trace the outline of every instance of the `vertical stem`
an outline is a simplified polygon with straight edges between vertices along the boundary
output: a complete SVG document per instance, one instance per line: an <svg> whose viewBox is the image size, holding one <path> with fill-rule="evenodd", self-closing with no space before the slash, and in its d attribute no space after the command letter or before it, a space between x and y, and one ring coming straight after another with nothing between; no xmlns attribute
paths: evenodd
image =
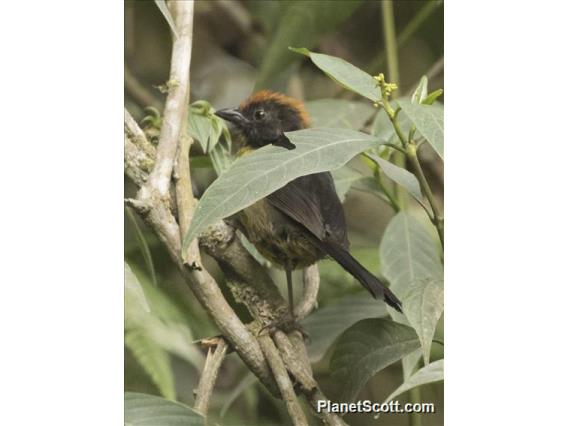
<svg viewBox="0 0 568 426"><path fill-rule="evenodd" d="M382 10L383 32L385 41L386 53L387 55L388 81L396 83L400 86L398 66L397 48L394 15L392 0L385 0L381 2Z"/></svg>
<svg viewBox="0 0 568 426"><path fill-rule="evenodd" d="M221 365L224 359L228 349L228 344L223 338L219 338L216 346L214 350L210 347L209 348L204 368L198 384L198 388L195 392L195 400L194 409L202 414L202 415L207 416L209 404Z"/></svg>
<svg viewBox="0 0 568 426"><path fill-rule="evenodd" d="M392 0L385 0L381 2L382 12L383 33L385 42L387 61L387 69L388 81L396 83L400 88L400 83L398 63L397 46L395 22ZM394 196L399 206L404 209L407 204L406 194L397 183L394 187ZM405 168L405 157L401 153L395 152L393 156L394 163L400 167Z"/></svg>
<svg viewBox="0 0 568 426"><path fill-rule="evenodd" d="M421 391L419 387L415 387L409 391L409 402L413 404L421 402ZM411 412L413 413L409 413L409 426L422 426L422 421L421 414L416 412Z"/></svg>

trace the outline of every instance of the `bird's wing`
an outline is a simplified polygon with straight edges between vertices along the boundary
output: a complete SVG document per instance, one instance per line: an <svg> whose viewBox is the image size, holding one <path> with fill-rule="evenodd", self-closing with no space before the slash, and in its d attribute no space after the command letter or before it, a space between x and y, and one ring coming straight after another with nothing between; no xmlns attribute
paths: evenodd
<svg viewBox="0 0 568 426"><path fill-rule="evenodd" d="M344 212L335 190L333 180L330 173L319 173L298 178L267 197L269 203L279 211L304 227L315 237L314 244L334 259L360 282L375 298L382 299L396 310L402 313L400 301L385 284L371 273L348 252L348 245Z"/></svg>
<svg viewBox="0 0 568 426"><path fill-rule="evenodd" d="M267 199L270 204L284 214L305 227L316 237L320 240L334 242L345 248L348 246L345 217L341 203L337 195L331 173L325 172L300 177L290 182L282 188L269 195Z"/></svg>

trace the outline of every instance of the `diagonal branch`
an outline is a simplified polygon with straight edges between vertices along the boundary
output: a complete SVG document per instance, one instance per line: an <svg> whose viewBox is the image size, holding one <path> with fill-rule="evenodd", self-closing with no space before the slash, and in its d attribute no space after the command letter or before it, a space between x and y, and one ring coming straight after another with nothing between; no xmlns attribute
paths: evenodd
<svg viewBox="0 0 568 426"><path fill-rule="evenodd" d="M288 372L279 352L269 335L264 335L258 339L262 349L268 361L273 373L282 397L285 402L294 426L307 426L308 424L296 395Z"/></svg>

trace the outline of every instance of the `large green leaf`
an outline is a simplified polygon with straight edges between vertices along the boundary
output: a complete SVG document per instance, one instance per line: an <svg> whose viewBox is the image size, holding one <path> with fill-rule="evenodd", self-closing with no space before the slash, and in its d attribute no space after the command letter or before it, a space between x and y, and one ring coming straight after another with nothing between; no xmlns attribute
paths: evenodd
<svg viewBox="0 0 568 426"><path fill-rule="evenodd" d="M426 105L422 104L418 105L402 99L397 102L409 118L415 125L417 129L432 146L439 156L443 159L444 155L444 115L443 108L440 104Z"/></svg>
<svg viewBox="0 0 568 426"><path fill-rule="evenodd" d="M132 270L129 264L125 262L124 266L125 302L125 317L127 318L131 315L135 315L139 312L150 312L150 307L143 290L142 285L137 277Z"/></svg>
<svg viewBox="0 0 568 426"><path fill-rule="evenodd" d="M386 306L382 301L377 301L366 293L350 296L342 297L337 304L327 306L318 310L306 318L302 323L306 331L310 337L309 343L307 348L309 357L312 362L316 362L320 360L339 335L354 324L363 319L383 317L387 315Z"/></svg>
<svg viewBox="0 0 568 426"><path fill-rule="evenodd" d="M136 325L141 319L150 315L150 305L147 299L140 281L134 273L129 265L125 261L125 317L126 321L125 336L125 343L144 370L148 374L163 396L169 399L175 399L175 393L174 380L168 355L154 340L149 337L142 327Z"/></svg>
<svg viewBox="0 0 568 426"><path fill-rule="evenodd" d="M425 362L428 363L431 343L436 325L443 310L443 269L437 247L433 239L420 223L406 213L400 212L389 222L380 246L380 255L383 275L390 281L392 290L401 298L403 305L403 310L409 323L414 327L421 341ZM393 313L394 319L400 317Z"/></svg>
<svg viewBox="0 0 568 426"><path fill-rule="evenodd" d="M263 147L250 154L241 157L206 190L198 204L189 230L184 239L184 253L190 242L206 227L247 207L300 176L337 169L359 153L373 147L379 147L377 139L367 134L345 129L307 129L285 134L291 142L296 145L295 149L289 150L271 145Z"/></svg>
<svg viewBox="0 0 568 426"><path fill-rule="evenodd" d="M140 342L144 349L140 349L138 353L152 351L152 355L148 356L148 360L156 360L161 355L156 355L157 350L148 348L151 342L162 350L174 354L187 361L197 369L201 369L204 362L203 356L199 350L193 343L194 337L186 322L184 315L160 288L155 287L144 280L140 281L127 264L125 270L125 324L126 330L137 333L132 339L133 344ZM157 366L152 371L146 369L152 378L156 372L164 369ZM145 368L145 363L139 359L140 364ZM143 335L144 339L138 336ZM137 352L133 350L136 356Z"/></svg>
<svg viewBox="0 0 568 426"><path fill-rule="evenodd" d="M342 127L357 130L361 129L376 109L366 102L352 101L341 99L322 99L308 102L305 105L310 116L313 127Z"/></svg>
<svg viewBox="0 0 568 426"><path fill-rule="evenodd" d="M263 88L269 86L271 81L297 59L287 48L301 43L305 46L311 47L316 44L322 35L332 31L352 14L362 1L358 0L344 1L322 0L305 0L285 3L284 10L279 20L278 28L271 39L267 50L264 54L257 81L256 89Z"/></svg>
<svg viewBox="0 0 568 426"><path fill-rule="evenodd" d="M421 342L425 364L429 364L429 359L431 344L435 331L436 326L440 318L443 311L443 286L441 280L428 279L413 281L405 294L401 295L407 319L417 332Z"/></svg>
<svg viewBox="0 0 568 426"><path fill-rule="evenodd" d="M173 374L168 354L147 335L142 329L136 327L134 328L127 328L125 332L125 343L140 364L150 377L164 397L171 400L175 400L175 387Z"/></svg>
<svg viewBox="0 0 568 426"><path fill-rule="evenodd" d="M331 78L344 87L377 103L381 98L380 89L376 80L370 75L346 61L340 58L328 55L312 52L305 48L291 48L293 51L310 57L313 63Z"/></svg>
<svg viewBox="0 0 568 426"><path fill-rule="evenodd" d="M189 407L183 404L152 395L132 392L126 392L124 398L124 418L125 426L205 426L206 422L204 417Z"/></svg>
<svg viewBox="0 0 568 426"><path fill-rule="evenodd" d="M144 234L137 221L136 216L133 212L131 208L125 208L126 215L132 225L140 250L143 256L149 273L150 273L152 284L157 287L157 278L152 257L149 245Z"/></svg>
<svg viewBox="0 0 568 426"><path fill-rule="evenodd" d="M436 382L444 380L444 360L442 359L431 363L416 372L406 379L403 384L387 397L384 402L388 402L405 392L415 387L430 383Z"/></svg>
<svg viewBox="0 0 568 426"><path fill-rule="evenodd" d="M412 375L415 369L423 355L422 352L422 348L419 348L406 356L402 358L403 376L405 380Z"/></svg>
<svg viewBox="0 0 568 426"><path fill-rule="evenodd" d="M412 328L386 319L366 319L357 323L346 331L339 339L331 359L330 368L332 376L337 383L341 383L343 388L342 400L353 401L367 381L378 372L409 354L420 346L419 342L415 332Z"/></svg>
<svg viewBox="0 0 568 426"><path fill-rule="evenodd" d="M405 169L398 166L384 159L373 153L368 153L367 156L375 162L384 173L388 177L399 185L406 189L410 195L411 195L421 204L423 203L420 185L416 177L411 173Z"/></svg>

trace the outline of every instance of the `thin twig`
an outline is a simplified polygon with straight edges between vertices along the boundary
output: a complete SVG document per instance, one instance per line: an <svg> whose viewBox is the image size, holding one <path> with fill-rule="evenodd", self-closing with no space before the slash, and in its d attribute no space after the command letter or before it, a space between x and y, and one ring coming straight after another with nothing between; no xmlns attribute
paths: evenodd
<svg viewBox="0 0 568 426"><path fill-rule="evenodd" d="M275 345L269 335L259 337L260 345L273 373L282 397L286 404L288 412L294 425L308 425L307 421L296 395L285 365Z"/></svg>
<svg viewBox="0 0 568 426"><path fill-rule="evenodd" d="M195 400L194 409L205 416L207 415L208 408L211 396L215 385L219 370L227 352L228 346L227 342L222 338L218 338L218 342L214 350L209 346L207 357L195 394Z"/></svg>

